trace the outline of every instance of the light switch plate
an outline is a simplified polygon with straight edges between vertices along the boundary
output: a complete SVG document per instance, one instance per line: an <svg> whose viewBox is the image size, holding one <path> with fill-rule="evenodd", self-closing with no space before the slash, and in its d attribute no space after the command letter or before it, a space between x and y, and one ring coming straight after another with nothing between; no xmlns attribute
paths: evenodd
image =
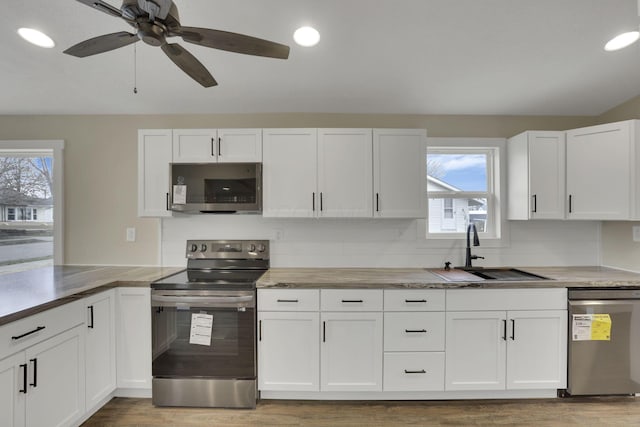
<svg viewBox="0 0 640 427"><path fill-rule="evenodd" d="M136 232L135 228L131 227L130 227L126 229L126 241L130 242L134 242L136 238Z"/></svg>
<svg viewBox="0 0 640 427"><path fill-rule="evenodd" d="M632 231L633 241L638 242L640 242L640 226L637 225L632 227Z"/></svg>

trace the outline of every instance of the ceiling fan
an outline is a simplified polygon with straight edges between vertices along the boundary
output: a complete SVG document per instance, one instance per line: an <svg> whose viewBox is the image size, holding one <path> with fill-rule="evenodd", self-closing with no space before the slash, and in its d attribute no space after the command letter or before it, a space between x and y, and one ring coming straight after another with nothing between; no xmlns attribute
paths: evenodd
<svg viewBox="0 0 640 427"><path fill-rule="evenodd" d="M285 45L241 34L211 29L181 26L177 8L172 0L123 0L122 5L119 9L102 0L76 0L82 3L115 17L121 18L135 29L135 34L124 31L104 35L83 41L65 50L64 53L78 57L85 57L113 50L136 42L140 40L152 46L160 46L164 53L181 69L204 87L216 86L217 82L201 62L179 44L167 42L167 37L180 37L186 42L216 49L245 54L282 59L288 59L290 48Z"/></svg>

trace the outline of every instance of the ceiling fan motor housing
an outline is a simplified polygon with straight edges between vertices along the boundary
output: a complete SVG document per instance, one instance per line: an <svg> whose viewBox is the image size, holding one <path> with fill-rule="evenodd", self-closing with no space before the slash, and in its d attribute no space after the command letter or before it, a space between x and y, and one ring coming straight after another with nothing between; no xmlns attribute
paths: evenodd
<svg viewBox="0 0 640 427"><path fill-rule="evenodd" d="M155 23L145 22L138 22L138 28L137 35L140 40L149 45L156 46L163 46L166 42L166 32L164 27Z"/></svg>

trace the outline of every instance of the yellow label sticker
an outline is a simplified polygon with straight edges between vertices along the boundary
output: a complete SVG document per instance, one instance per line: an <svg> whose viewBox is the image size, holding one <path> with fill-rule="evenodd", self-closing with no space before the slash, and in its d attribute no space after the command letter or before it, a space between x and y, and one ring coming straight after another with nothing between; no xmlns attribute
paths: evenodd
<svg viewBox="0 0 640 427"><path fill-rule="evenodd" d="M591 340L604 340L609 341L611 338L611 328L612 324L611 319L609 314L592 314L591 333Z"/></svg>

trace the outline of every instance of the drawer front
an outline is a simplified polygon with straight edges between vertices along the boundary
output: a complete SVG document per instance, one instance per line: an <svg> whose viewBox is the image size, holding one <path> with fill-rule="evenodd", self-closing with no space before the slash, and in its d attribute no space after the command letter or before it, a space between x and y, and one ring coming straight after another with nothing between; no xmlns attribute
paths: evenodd
<svg viewBox="0 0 640 427"><path fill-rule="evenodd" d="M259 311L319 311L319 289L258 289L257 296L257 305Z"/></svg>
<svg viewBox="0 0 640 427"><path fill-rule="evenodd" d="M444 391L444 385L445 357L444 352L405 352L401 353L384 353L383 391Z"/></svg>
<svg viewBox="0 0 640 427"><path fill-rule="evenodd" d="M396 312L394 313L384 312L384 351L444 351L445 347L445 312L420 312L402 313Z"/></svg>
<svg viewBox="0 0 640 427"><path fill-rule="evenodd" d="M384 290L384 311L445 311L445 290L441 289L412 289L410 290Z"/></svg>
<svg viewBox="0 0 640 427"><path fill-rule="evenodd" d="M533 288L531 289L455 289L446 291L446 311L486 311L509 310L567 310L567 288Z"/></svg>
<svg viewBox="0 0 640 427"><path fill-rule="evenodd" d="M382 311L383 307L383 291L379 289L323 289L321 291L321 311L348 311L352 312L359 311Z"/></svg>
<svg viewBox="0 0 640 427"><path fill-rule="evenodd" d="M86 318L84 307L82 300L77 300L57 307L13 322L0 327L0 359L17 352L85 322Z"/></svg>

